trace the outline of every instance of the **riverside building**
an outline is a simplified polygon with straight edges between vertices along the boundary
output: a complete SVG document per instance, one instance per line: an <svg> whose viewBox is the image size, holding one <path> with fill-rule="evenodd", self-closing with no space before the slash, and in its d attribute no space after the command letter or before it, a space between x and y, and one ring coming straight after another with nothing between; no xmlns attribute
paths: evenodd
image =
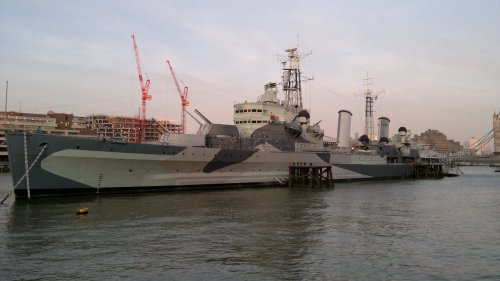
<svg viewBox="0 0 500 281"><path fill-rule="evenodd" d="M446 136L438 130L433 130L429 129L423 133L414 136L413 141L429 145L435 150L440 153L451 153L460 151L464 148L461 146L459 142L452 140L448 140Z"/></svg>

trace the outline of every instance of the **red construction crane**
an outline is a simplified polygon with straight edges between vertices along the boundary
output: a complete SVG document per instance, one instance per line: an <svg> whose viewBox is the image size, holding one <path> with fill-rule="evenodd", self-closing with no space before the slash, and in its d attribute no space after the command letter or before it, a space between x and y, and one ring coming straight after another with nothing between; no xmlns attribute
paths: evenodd
<svg viewBox="0 0 500 281"><path fill-rule="evenodd" d="M189 102L187 99L188 92L188 88L189 87L185 86L183 91L182 92L178 82L174 71L168 59L166 62L168 65L172 76L174 81L181 100L182 116L182 130L181 134L186 132L186 107L189 106Z"/></svg>
<svg viewBox="0 0 500 281"><path fill-rule="evenodd" d="M137 46L134 34L132 34L132 38L135 55L135 59L136 61L139 79L141 91L142 108L141 109L142 113L141 120L140 134L138 142L142 142L145 141L146 121L146 100L150 101L152 97L149 93L150 80L148 79L144 81L142 73L141 63Z"/></svg>

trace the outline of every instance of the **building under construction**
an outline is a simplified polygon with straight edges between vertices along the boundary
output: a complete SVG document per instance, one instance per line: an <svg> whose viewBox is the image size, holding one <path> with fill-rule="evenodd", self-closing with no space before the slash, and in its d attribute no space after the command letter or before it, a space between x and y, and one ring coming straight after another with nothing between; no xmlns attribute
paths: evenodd
<svg viewBox="0 0 500 281"><path fill-rule="evenodd" d="M86 123L87 129L94 131L100 137L111 139L118 139L130 142L139 142L141 138L140 129L141 131L141 122L138 118L118 116L112 116L101 114L94 114L86 117ZM153 142L158 140L164 131L161 127L162 126L166 128L172 133L181 133L182 129L182 125L174 123L168 120L157 120L147 119L146 122L144 138L144 142Z"/></svg>

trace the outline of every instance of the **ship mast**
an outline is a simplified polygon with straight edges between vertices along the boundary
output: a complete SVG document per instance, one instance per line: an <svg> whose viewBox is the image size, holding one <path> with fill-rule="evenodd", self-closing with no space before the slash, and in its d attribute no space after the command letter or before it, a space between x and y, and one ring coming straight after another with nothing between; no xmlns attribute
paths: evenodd
<svg viewBox="0 0 500 281"><path fill-rule="evenodd" d="M367 135L370 140L375 140L374 130L373 111L374 98L372 89L370 89L370 87L372 83L372 78L368 76L368 71L367 73L367 77L363 80L363 84L365 87L365 101L366 99L365 106L365 129L364 134Z"/></svg>
<svg viewBox="0 0 500 281"><path fill-rule="evenodd" d="M303 109L302 94L302 90L301 85L302 79L300 67L300 59L310 54L300 55L298 52L298 48L292 48L285 51L288 53L286 58L281 61L283 66L282 87L286 101L285 105L288 111L295 113L299 112Z"/></svg>

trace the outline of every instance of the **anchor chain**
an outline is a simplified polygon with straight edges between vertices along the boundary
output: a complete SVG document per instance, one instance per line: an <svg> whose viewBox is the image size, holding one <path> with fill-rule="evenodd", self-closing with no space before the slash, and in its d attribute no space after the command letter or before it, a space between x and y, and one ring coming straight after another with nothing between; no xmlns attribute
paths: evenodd
<svg viewBox="0 0 500 281"><path fill-rule="evenodd" d="M24 148L25 168L26 174L25 172L26 178L26 186L28 198L29 199L31 198L30 193L29 174L29 169L28 171L29 166L28 163L28 159L27 140L27 135L25 131L24 133Z"/></svg>
<svg viewBox="0 0 500 281"><path fill-rule="evenodd" d="M38 161L41 156L45 150L48 146L48 144L45 144L41 149L39 153L32 163L31 163L28 168L27 151L26 133L24 136L24 143L25 163L26 171L16 184L14 185L13 190L6 195L0 202L0 204L4 204L3 203L17 187L22 181L24 178L28 177L29 172ZM27 178L28 198L30 198L29 183L28 179Z"/></svg>
<svg viewBox="0 0 500 281"><path fill-rule="evenodd" d="M27 178L28 198L30 198L29 184L28 177L29 179L28 175L30 171L38 161L45 150L48 146L48 144L45 144L41 149L39 153L29 167L26 165L28 164L27 157L27 150L26 141L25 143L25 159L26 171L23 175L14 186L13 189L14 190L16 189L18 185L22 182L24 178ZM0 203L0 204L4 202L6 198L11 194L9 193Z"/></svg>

